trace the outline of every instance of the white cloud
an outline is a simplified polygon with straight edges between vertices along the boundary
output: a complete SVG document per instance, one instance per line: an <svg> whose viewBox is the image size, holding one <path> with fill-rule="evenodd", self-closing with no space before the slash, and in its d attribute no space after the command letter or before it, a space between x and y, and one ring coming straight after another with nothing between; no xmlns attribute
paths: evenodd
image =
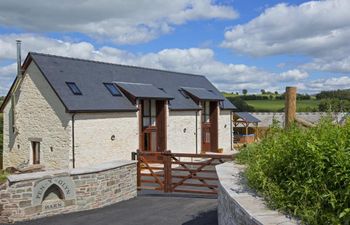
<svg viewBox="0 0 350 225"><path fill-rule="evenodd" d="M306 79L309 75L307 72L298 70L299 69L292 69L294 70L289 70L285 72L281 73L278 79L281 81L289 82L292 81L297 81Z"/></svg>
<svg viewBox="0 0 350 225"><path fill-rule="evenodd" d="M269 90L281 90L286 82L294 84L296 81L300 82L308 77L308 73L297 69L284 72L280 74L271 72L255 67L242 64L229 64L221 62L215 59L215 55L213 50L208 48L170 49L164 49L158 52L142 54L137 54L122 50L113 47L105 46L98 48L87 42L72 42L53 39L33 34L23 34L19 35L0 35L0 48L5 50L0 52L0 62L10 61L14 61L16 57L16 44L14 40L21 39L23 42L22 46L23 58L29 50L39 52L65 56L81 58L122 64L143 66L144 67L191 73L204 75L217 86L220 90L234 92L244 89L248 89L252 92L258 92L262 89ZM5 66L0 67L0 95L5 95L11 83L15 76L16 67L15 63ZM338 88L339 84L329 81L325 81L329 87L333 86ZM304 90L309 89L314 91L314 87L304 85ZM323 81L315 81L315 86Z"/></svg>
<svg viewBox="0 0 350 225"><path fill-rule="evenodd" d="M314 92L315 93L324 90L346 89L350 88L350 77L348 76L342 76L340 77L335 77L318 79L308 82L301 83L297 84L298 88L301 90L306 90L310 92Z"/></svg>
<svg viewBox="0 0 350 225"><path fill-rule="evenodd" d="M281 54L294 55L305 55L311 57L312 62L301 68L316 70L339 72L350 72L350 60L349 56L350 48L349 42L350 38L350 0L324 0L322 1L312 1L297 5L290 5L283 3L266 9L262 14L245 24L236 26L225 32L225 39L222 43L223 47L247 54L255 56L277 55Z"/></svg>
<svg viewBox="0 0 350 225"><path fill-rule="evenodd" d="M114 0L108 0L90 1L86 0L78 1L65 0L55 1L36 0L28 1L2 0L0 3L0 24L8 26L20 28L32 32L42 31L45 32L51 31L64 32L81 32L98 39L107 38L117 43L124 44L140 43L149 41L161 35L169 32L177 25L183 24L189 21L203 19L233 19L238 17L238 13L232 8L228 6L218 4L210 0L140 0L136 1Z"/></svg>
<svg viewBox="0 0 350 225"><path fill-rule="evenodd" d="M317 58L315 59L311 62L303 65L302 68L312 70L324 71L342 73L349 73L350 71L350 56L345 56L338 60L327 57L323 58Z"/></svg>
<svg viewBox="0 0 350 225"><path fill-rule="evenodd" d="M290 5L283 3L267 9L258 17L243 25L238 25L225 33L225 40L222 45L229 48L257 56L288 53L303 53L313 55L324 54L334 48L339 48L349 41L350 33L350 1L346 0L326 0L324 1L312 1L304 3L298 6Z"/></svg>
<svg viewBox="0 0 350 225"><path fill-rule="evenodd" d="M136 54L121 50L117 48L105 46L100 48L95 48L91 43L83 42L74 43L66 41L52 39L34 34L28 34L16 35L0 35L0 49L6 49L6 51L0 52L0 62L6 60L15 60L16 56L16 44L14 40L19 39L23 40L22 47L23 57L30 51L60 55L122 64L135 65L152 68L206 75L210 80L216 84L219 89L229 91L238 91L244 88L254 89L258 90L271 86L271 79L275 74L242 64L226 64L216 60L213 50L206 48L172 49L165 49L158 52L143 54ZM13 70L6 73L0 73L0 77L10 77L14 79L16 66L12 65ZM1 82L3 90L8 87L10 82ZM5 71L4 66L1 70ZM5 94L4 91L0 94Z"/></svg>

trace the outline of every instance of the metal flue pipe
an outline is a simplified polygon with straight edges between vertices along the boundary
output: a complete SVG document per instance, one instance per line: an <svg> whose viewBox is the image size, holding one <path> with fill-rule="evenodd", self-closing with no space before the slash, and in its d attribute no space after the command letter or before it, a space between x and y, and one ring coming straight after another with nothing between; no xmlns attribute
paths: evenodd
<svg viewBox="0 0 350 225"><path fill-rule="evenodd" d="M17 50L17 76L19 79L22 74L21 69L21 40L16 40Z"/></svg>

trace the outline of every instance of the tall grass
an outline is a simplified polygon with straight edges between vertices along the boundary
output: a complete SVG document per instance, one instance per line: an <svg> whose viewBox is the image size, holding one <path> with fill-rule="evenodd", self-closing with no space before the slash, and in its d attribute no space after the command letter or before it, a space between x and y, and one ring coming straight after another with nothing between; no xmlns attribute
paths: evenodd
<svg viewBox="0 0 350 225"><path fill-rule="evenodd" d="M328 119L324 119L320 124L313 128L305 129L295 126L286 131L282 130L276 126L272 127L267 137L259 143L249 146L241 151L238 160L248 165L246 175L248 179L249 185L259 191L266 199L268 203L272 208L276 208L302 219L305 224L345 224L349 222L350 218L350 120L343 126L335 125Z"/></svg>

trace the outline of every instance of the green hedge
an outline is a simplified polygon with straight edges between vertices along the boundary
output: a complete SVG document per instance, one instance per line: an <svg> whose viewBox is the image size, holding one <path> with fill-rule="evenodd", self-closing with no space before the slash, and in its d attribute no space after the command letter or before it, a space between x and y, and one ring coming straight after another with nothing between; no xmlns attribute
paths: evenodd
<svg viewBox="0 0 350 225"><path fill-rule="evenodd" d="M238 157L239 161L248 165L246 172L249 184L252 187L262 194L266 199L269 205L273 208L279 209L291 215L301 218L305 224L347 224L350 220L350 120L343 126L333 125L330 120L325 119L317 127L308 129L299 128L295 126L286 131L282 130L276 126L271 128L267 138L258 143L243 149Z"/></svg>

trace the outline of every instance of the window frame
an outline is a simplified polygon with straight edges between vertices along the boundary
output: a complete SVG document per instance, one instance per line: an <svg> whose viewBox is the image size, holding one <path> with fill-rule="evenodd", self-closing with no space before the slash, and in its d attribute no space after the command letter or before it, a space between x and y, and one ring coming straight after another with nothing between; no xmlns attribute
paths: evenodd
<svg viewBox="0 0 350 225"><path fill-rule="evenodd" d="M212 122L210 120L210 101L203 101L202 106L202 123L208 123Z"/></svg>
<svg viewBox="0 0 350 225"><path fill-rule="evenodd" d="M31 141L32 160L32 164L35 165L40 165L41 161L41 155L40 142L36 141Z"/></svg>
<svg viewBox="0 0 350 225"><path fill-rule="evenodd" d="M150 99L144 99L142 105L142 124L143 128L151 127L155 127L156 125L156 118L157 114L156 109L156 100ZM145 105L146 106L145 102L147 102L147 109L146 109ZM145 125L145 122L148 122L148 125ZM152 111L152 105L154 106ZM152 104L153 102L154 104L154 105Z"/></svg>
<svg viewBox="0 0 350 225"><path fill-rule="evenodd" d="M117 84L105 82L103 84L110 93L112 96L122 96L122 93L121 92L116 85ZM114 90L118 93L113 93L112 89L110 88L114 88Z"/></svg>
<svg viewBox="0 0 350 225"><path fill-rule="evenodd" d="M82 92L81 91L75 82L65 82L68 87L74 95L82 95Z"/></svg>

